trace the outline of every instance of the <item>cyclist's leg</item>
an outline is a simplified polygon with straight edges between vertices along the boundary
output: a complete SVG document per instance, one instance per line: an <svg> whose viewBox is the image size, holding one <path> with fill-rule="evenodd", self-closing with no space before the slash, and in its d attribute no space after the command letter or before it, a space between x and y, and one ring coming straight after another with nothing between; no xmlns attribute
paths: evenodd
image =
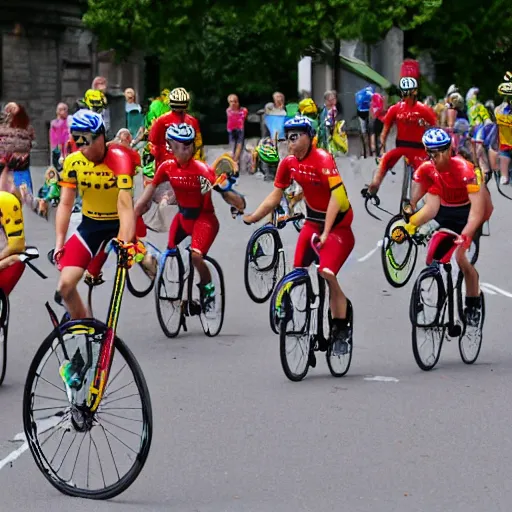
<svg viewBox="0 0 512 512"><path fill-rule="evenodd" d="M211 283L212 278L208 267L204 261L204 257L208 252L216 237L219 230L219 223L217 217L212 213L202 213L195 221L193 226L191 247L192 255L192 261L200 276L200 285L205 286Z"/></svg>
<svg viewBox="0 0 512 512"><path fill-rule="evenodd" d="M311 239L314 234L321 235L322 226L318 223L310 220L306 220L299 234L295 250L294 261L294 268L308 267L315 259L315 254L311 246Z"/></svg>
<svg viewBox="0 0 512 512"><path fill-rule="evenodd" d="M23 263L19 261L19 255L11 255L0 262L0 264L4 264L6 265L0 268L0 289L8 296L14 288L23 274L25 267Z"/></svg>
<svg viewBox="0 0 512 512"><path fill-rule="evenodd" d="M370 192L375 193L377 192L386 174L389 170L395 166L398 161L405 153L403 147L398 147L390 150L385 153L380 161L378 169L373 178L372 183L370 186Z"/></svg>
<svg viewBox="0 0 512 512"><path fill-rule="evenodd" d="M509 168L510 162L512 155L512 150L502 150L499 154L499 162L501 177L501 184L507 184L509 180Z"/></svg>

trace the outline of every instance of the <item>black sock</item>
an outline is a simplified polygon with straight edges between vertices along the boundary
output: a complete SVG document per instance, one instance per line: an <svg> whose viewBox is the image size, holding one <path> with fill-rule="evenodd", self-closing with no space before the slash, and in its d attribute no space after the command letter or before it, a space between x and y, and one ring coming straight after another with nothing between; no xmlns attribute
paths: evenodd
<svg viewBox="0 0 512 512"><path fill-rule="evenodd" d="M332 321L332 327L335 327L340 330L344 329L348 327L348 322L347 318L343 319L339 318L333 318Z"/></svg>
<svg viewBox="0 0 512 512"><path fill-rule="evenodd" d="M474 297L466 296L465 301L466 306L469 307L479 308L481 304L481 300L480 296Z"/></svg>

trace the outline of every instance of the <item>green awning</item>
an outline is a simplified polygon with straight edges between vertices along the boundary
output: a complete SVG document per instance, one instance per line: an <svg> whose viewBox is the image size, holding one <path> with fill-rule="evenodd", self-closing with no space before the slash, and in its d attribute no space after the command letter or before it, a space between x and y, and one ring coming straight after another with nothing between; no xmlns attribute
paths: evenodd
<svg viewBox="0 0 512 512"><path fill-rule="evenodd" d="M375 71L368 65L364 62L356 58L352 58L340 55L341 67L368 81L377 85L385 90L389 89L393 84L381 75Z"/></svg>

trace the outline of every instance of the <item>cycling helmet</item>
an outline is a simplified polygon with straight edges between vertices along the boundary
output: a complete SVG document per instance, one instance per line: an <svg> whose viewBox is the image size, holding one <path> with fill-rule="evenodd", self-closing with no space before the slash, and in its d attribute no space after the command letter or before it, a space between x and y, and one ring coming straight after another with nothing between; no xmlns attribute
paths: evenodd
<svg viewBox="0 0 512 512"><path fill-rule="evenodd" d="M167 128L165 137L168 142L173 141L184 143L192 143L195 138L195 132L194 128L190 125L185 123L179 124L172 124Z"/></svg>
<svg viewBox="0 0 512 512"><path fill-rule="evenodd" d="M106 108L107 102L105 95L99 90L90 89L86 91L83 99L83 103L87 106L87 108L95 112L101 112Z"/></svg>
<svg viewBox="0 0 512 512"><path fill-rule="evenodd" d="M300 113L304 115L315 115L319 112L318 111L317 107L314 101L310 98L305 98L299 103L298 107Z"/></svg>
<svg viewBox="0 0 512 512"><path fill-rule="evenodd" d="M256 150L261 160L268 164L275 164L279 163L279 155L275 147L271 143L267 142L263 142L263 143L257 146Z"/></svg>
<svg viewBox="0 0 512 512"><path fill-rule="evenodd" d="M494 101L492 100L488 100L485 103L485 107L488 109L492 109L490 110L494 111L495 107Z"/></svg>
<svg viewBox="0 0 512 512"><path fill-rule="evenodd" d="M168 99L170 107L176 109L186 109L188 106L190 101L190 97L188 93L185 89L180 87L181 88L176 88L171 91Z"/></svg>
<svg viewBox="0 0 512 512"><path fill-rule="evenodd" d="M512 73L511 71L507 71L504 76L504 81L507 82L512 82Z"/></svg>
<svg viewBox="0 0 512 512"><path fill-rule="evenodd" d="M512 96L512 82L503 82L505 83L501 83L498 87L498 92L500 95L507 96Z"/></svg>
<svg viewBox="0 0 512 512"><path fill-rule="evenodd" d="M426 130L422 138L423 145L427 151L443 151L449 148L451 144L451 139L449 135L445 130L438 128L431 128Z"/></svg>
<svg viewBox="0 0 512 512"><path fill-rule="evenodd" d="M303 115L296 115L295 117L286 121L284 125L284 130L286 134L289 131L302 131L306 133L311 137L314 137L315 133L315 129L314 128L311 120L307 117Z"/></svg>
<svg viewBox="0 0 512 512"><path fill-rule="evenodd" d="M459 91L458 87L454 84L452 84L448 89L446 94L446 98L448 98L453 94L459 92Z"/></svg>
<svg viewBox="0 0 512 512"><path fill-rule="evenodd" d="M72 119L70 127L70 131L81 132L86 132L94 134L98 134L104 133L104 125L102 116L94 111L85 109L81 109L76 112L72 117Z"/></svg>
<svg viewBox="0 0 512 512"><path fill-rule="evenodd" d="M476 101L476 98L479 93L479 89L475 87L473 87L469 89L466 95L466 103L470 103Z"/></svg>
<svg viewBox="0 0 512 512"><path fill-rule="evenodd" d="M399 84L399 88L402 93L409 93L415 91L417 91L418 87L418 84L416 79L411 77L403 77L402 79L401 77Z"/></svg>

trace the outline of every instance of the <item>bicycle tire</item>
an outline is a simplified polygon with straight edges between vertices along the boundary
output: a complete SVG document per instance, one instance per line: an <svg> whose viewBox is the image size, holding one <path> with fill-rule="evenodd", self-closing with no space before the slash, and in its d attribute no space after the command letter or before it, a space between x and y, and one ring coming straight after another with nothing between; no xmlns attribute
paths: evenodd
<svg viewBox="0 0 512 512"><path fill-rule="evenodd" d="M155 299L157 316L161 329L167 337L172 338L178 336L182 326L182 318L181 303L183 295L184 281L184 264L178 249L174 252L167 253L163 261L157 277L157 283L154 289L155 291ZM171 258L176 258L179 267L177 267L179 279L177 293L171 295L173 297L162 297L160 292L162 288L165 289L165 274L167 261ZM164 318L161 304L162 300L180 303L176 305L180 309L175 311L178 320L177 327L170 329L167 325Z"/></svg>
<svg viewBox="0 0 512 512"><path fill-rule="evenodd" d="M0 288L0 357L0 387L4 381L7 365L7 342L8 334L9 312L9 300L5 293Z"/></svg>
<svg viewBox="0 0 512 512"><path fill-rule="evenodd" d="M156 276L151 280L148 276L149 284L146 289L137 289L135 285L132 282L130 275L131 275L129 270L126 275L126 285L128 289L132 295L138 298L142 298L148 295L152 290L155 284ZM138 264L142 269L142 263L138 263Z"/></svg>
<svg viewBox="0 0 512 512"><path fill-rule="evenodd" d="M282 298L282 305L284 312L279 324L280 355L281 365L286 377L293 382L298 382L304 379L308 372L310 364L309 361L310 355L313 348L311 344L311 337L309 334L309 327L311 319L310 299L309 292L311 285L309 277L303 277L292 281L292 283L289 290L285 292ZM291 370L287 355L287 337L296 332L307 339L306 346L305 362L304 367L301 371L297 372ZM293 319L293 305L290 294L293 288L302 285L306 287L305 321L298 331L291 331L287 330L288 325Z"/></svg>
<svg viewBox="0 0 512 512"><path fill-rule="evenodd" d="M349 319L349 327L351 330L351 338L350 349L348 353L344 355L344 359L341 366L341 369L336 369L334 366L333 361L337 357L341 357L332 355L333 344L329 342L326 354L326 359L329 370L332 376L338 378L342 377L347 374L350 368L352 359L353 351L353 308L352 303L348 300L347 315Z"/></svg>
<svg viewBox="0 0 512 512"><path fill-rule="evenodd" d="M279 335L280 332L279 321L276 317L276 310L275 303L278 291L285 282L291 278L291 273L285 275L279 280L274 288L269 305L269 322L271 329L274 334ZM283 263L283 275L284 273L284 253L282 257Z"/></svg>
<svg viewBox="0 0 512 512"><path fill-rule="evenodd" d="M244 264L244 282L247 293L253 302L258 303L263 303L268 300L272 293L278 280L279 274L279 258L282 245L281 239L276 228L263 227L254 234L251 237L247 245ZM251 287L250 280L251 265L255 266L253 262L254 254L254 247L257 247L258 240L266 236L271 236L273 239L273 250L272 257L269 264L260 269L256 268L251 270L260 276L267 275L271 280L271 286L267 287L267 291L262 294L260 294Z"/></svg>
<svg viewBox="0 0 512 512"><path fill-rule="evenodd" d="M409 243L405 260L398 264L390 258L393 256L388 252L395 243L390 237L393 225L404 218L400 214L393 217L386 226L385 232L381 247L381 260L386 281L393 287L398 288L404 287L410 280L414 272L417 259L418 247L410 238L403 243ZM399 271L407 268L412 257L412 263L406 273L399 279ZM392 276L392 271L396 275Z"/></svg>
<svg viewBox="0 0 512 512"><path fill-rule="evenodd" d="M481 322L479 328L479 332L477 348L472 356L468 356L467 352L464 346L464 344L467 328L465 324L464 305L464 298L462 290L463 278L462 272L459 272L456 287L457 305L458 309L459 319L464 322L465 327L459 339L459 352L463 362L468 365L475 363L479 356L481 350L483 339L483 327L485 320L485 304L484 293L481 291Z"/></svg>
<svg viewBox="0 0 512 512"><path fill-rule="evenodd" d="M411 294L410 307L410 318L412 326L412 347L415 360L420 369L424 371L430 371L436 366L439 360L446 330L444 323L444 319L447 305L445 298L444 283L439 271L426 268L418 277L415 283ZM421 304L421 299L420 288L422 281L433 277L436 283L438 291L436 305L436 314L433 321L422 325L417 323L418 314L425 304ZM441 330L438 348L432 353L433 357L430 362L425 362L420 352L418 336L421 329L439 329Z"/></svg>
<svg viewBox="0 0 512 512"><path fill-rule="evenodd" d="M142 420L143 424L139 455L133 458L133 464L127 473L114 484L99 490L93 490L76 487L76 482L71 485L58 476L49 464L38 441L37 427L32 408L34 396L32 386L34 381L39 375L38 371L42 363L47 361L51 356L46 357L48 351L61 344L62 334L66 332L66 326L60 326L52 331L38 349L30 366L24 390L23 405L23 419L25 435L31 452L38 468L52 485L62 493L70 496L98 500L105 500L110 499L120 494L130 487L142 471L148 456L152 440L153 422L151 400L147 384L139 364L126 344L116 336L114 343L115 351L121 354L133 377L141 399ZM80 325L93 328L97 331L107 331L106 325L94 319L80 320ZM98 414L102 413L98 408Z"/></svg>
<svg viewBox="0 0 512 512"><path fill-rule="evenodd" d="M413 169L411 165L404 161L404 174L402 182L402 189L401 194L399 211L401 212L403 207L404 203L409 201L411 196L411 191L412 175Z"/></svg>
<svg viewBox="0 0 512 512"><path fill-rule="evenodd" d="M223 272L218 262L209 256L205 256L204 260L213 266L218 275L220 284L221 292L221 304L220 319L217 328L213 331L207 328L205 319L203 319L203 312L201 312L200 317L200 321L205 335L209 337L213 337L217 336L220 332L222 328L224 320L225 312L225 286ZM216 297L218 296L217 290L215 291ZM213 281L213 275L212 278Z"/></svg>

